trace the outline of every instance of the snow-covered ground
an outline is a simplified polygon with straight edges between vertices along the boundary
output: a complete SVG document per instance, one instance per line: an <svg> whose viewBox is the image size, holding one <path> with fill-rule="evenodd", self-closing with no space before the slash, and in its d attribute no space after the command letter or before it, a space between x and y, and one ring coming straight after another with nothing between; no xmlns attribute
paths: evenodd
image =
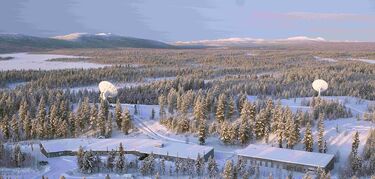
<svg viewBox="0 0 375 179"><path fill-rule="evenodd" d="M371 64L375 64L375 60L370 59L356 58L351 58L347 60L349 60L358 61L367 63Z"/></svg>
<svg viewBox="0 0 375 179"><path fill-rule="evenodd" d="M322 61L331 62L333 63L338 61L337 60L332 58L327 58L316 56L314 56L314 59L318 61Z"/></svg>
<svg viewBox="0 0 375 179"><path fill-rule="evenodd" d="M0 54L0 57L14 57L13 59L4 61L0 61L0 71L13 70L46 70L69 69L80 69L99 68L104 67L110 65L97 64L93 63L81 62L66 62L50 61L46 61L50 59L63 58L83 58L83 57L63 55L43 54L18 53L13 53L11 54Z"/></svg>
<svg viewBox="0 0 375 179"><path fill-rule="evenodd" d="M5 86L7 87L1 88L0 87L0 91L3 90L13 90L20 86L23 86L27 84L27 82L12 82L14 83L9 83Z"/></svg>

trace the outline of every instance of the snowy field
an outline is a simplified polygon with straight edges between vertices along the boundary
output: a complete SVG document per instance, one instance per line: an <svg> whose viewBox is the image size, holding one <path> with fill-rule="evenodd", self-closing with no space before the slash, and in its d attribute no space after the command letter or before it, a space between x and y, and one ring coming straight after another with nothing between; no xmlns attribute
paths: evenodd
<svg viewBox="0 0 375 179"><path fill-rule="evenodd" d="M0 61L0 71L13 70L47 70L70 69L80 69L99 68L104 67L110 65L97 64L93 63L81 62L66 62L50 61L46 61L50 59L63 58L83 58L78 56L57 55L49 54L41 54L19 53L13 53L11 54L0 54L0 57L14 57L13 59L4 61Z"/></svg>
<svg viewBox="0 0 375 179"><path fill-rule="evenodd" d="M357 58L346 58L341 60L344 60L355 61L367 63L371 64L375 64L375 60L371 59ZM334 63L338 61L339 60L331 58L327 58L316 56L314 56L314 59L318 61L324 61Z"/></svg>

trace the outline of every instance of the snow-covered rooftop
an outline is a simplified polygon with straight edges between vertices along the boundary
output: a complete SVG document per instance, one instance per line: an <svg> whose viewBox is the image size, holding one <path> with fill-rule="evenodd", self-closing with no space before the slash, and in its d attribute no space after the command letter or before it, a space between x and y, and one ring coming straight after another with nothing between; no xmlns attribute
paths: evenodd
<svg viewBox="0 0 375 179"><path fill-rule="evenodd" d="M237 150L237 154L240 156L269 160L281 162L304 165L309 166L320 167L325 168L333 159L335 155L321 153L309 152L302 151L298 150L287 149L281 148L271 147L263 145L256 145L250 144L246 149Z"/></svg>
<svg viewBox="0 0 375 179"><path fill-rule="evenodd" d="M167 155L182 158L187 158L196 159L198 152L202 157L214 149L212 147L192 144L176 143L162 141L158 140L148 139L61 139L57 140L53 140L43 141L41 143L48 154L52 152L71 151L77 151L81 145L85 150L102 151L106 151L117 150L121 142L124 147L125 151L134 151L148 154L152 152L159 155ZM161 143L163 145L161 148Z"/></svg>

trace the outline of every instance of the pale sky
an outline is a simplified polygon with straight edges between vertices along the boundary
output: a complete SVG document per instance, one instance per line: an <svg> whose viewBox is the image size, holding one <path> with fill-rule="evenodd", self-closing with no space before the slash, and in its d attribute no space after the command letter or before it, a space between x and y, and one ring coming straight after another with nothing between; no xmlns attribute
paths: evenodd
<svg viewBox="0 0 375 179"><path fill-rule="evenodd" d="M0 5L0 33L17 33L47 37L78 32L95 33L105 32L120 35L159 40L170 42L177 41L184 41L238 37L260 38L267 39L279 39L294 36L322 37L329 40L342 40L375 41L375 0L1 0Z"/></svg>

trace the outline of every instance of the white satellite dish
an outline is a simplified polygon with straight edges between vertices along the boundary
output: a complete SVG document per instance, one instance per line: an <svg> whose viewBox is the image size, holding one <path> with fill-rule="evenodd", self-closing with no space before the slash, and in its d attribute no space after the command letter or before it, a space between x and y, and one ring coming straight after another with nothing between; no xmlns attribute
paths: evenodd
<svg viewBox="0 0 375 179"><path fill-rule="evenodd" d="M325 81L321 79L317 79L319 80L315 80L312 84L313 89L317 91L318 92L318 96L320 96L321 92L323 92L327 90L328 88L328 83Z"/></svg>
<svg viewBox="0 0 375 179"><path fill-rule="evenodd" d="M101 94L102 95L100 95L103 100L105 100L109 97L110 98L116 97L118 93L117 88L111 83L107 81L103 81L99 83L99 90Z"/></svg>

